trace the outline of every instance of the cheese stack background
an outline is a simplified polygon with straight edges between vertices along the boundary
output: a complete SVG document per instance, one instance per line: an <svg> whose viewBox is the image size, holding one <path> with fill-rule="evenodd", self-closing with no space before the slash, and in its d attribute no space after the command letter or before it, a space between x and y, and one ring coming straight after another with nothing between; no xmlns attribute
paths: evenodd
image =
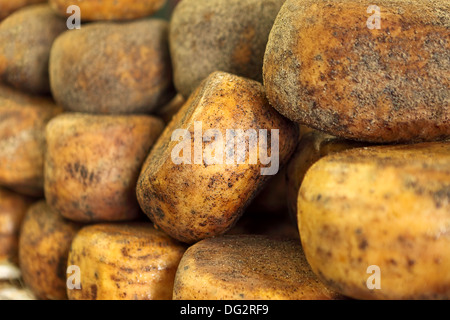
<svg viewBox="0 0 450 320"><path fill-rule="evenodd" d="M450 299L450 4L443 0L379 0L376 5L364 0L109 0L87 1L56 0L0 1L0 299L99 300L146 299L150 300L257 299L297 300L310 299ZM74 6L80 8L80 28L73 28ZM252 145L258 151L252 159Z"/></svg>

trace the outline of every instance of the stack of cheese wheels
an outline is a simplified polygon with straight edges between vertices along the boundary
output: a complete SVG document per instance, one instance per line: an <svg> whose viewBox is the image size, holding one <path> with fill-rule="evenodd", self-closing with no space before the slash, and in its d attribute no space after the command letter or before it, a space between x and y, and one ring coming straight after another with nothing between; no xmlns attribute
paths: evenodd
<svg viewBox="0 0 450 320"><path fill-rule="evenodd" d="M19 248L19 260L24 282L39 299L67 299L66 275L68 252L74 235L84 223L136 220L142 217L136 197L135 186L142 164L152 145L164 128L164 122L150 113L170 102L174 94L168 44L168 23L158 19L139 19L153 14L165 4L166 0L124 1L108 0L75 2L71 1L51 1L47 4L31 5L42 1L0 1L0 40L0 171L0 185L36 199L46 198L30 209L21 229ZM0 202L1 255L12 260L16 255L18 234L25 208L18 199L12 200L8 191L1 189ZM88 25L83 24L81 30L68 30L67 17L74 5L79 6L82 21L94 21ZM173 110L168 110L165 116L170 117ZM11 201L18 205L11 209ZM27 7L11 14L22 6ZM173 109L180 103L175 100Z"/></svg>
<svg viewBox="0 0 450 320"><path fill-rule="evenodd" d="M450 3L446 0L289 0L28 0L0 1L0 272L0 300L5 277L14 278L10 284L22 284L38 299L103 300L330 299L450 299L450 114L449 101ZM170 21L156 18L174 7Z"/></svg>
<svg viewBox="0 0 450 320"><path fill-rule="evenodd" d="M450 28L450 4L446 1L381 0L375 4L358 0L287 0L278 15L270 34L265 54L263 70L267 97L274 108L291 120L318 130L304 135L287 171L290 212L297 217L301 240L306 257L312 269L322 282L344 295L359 299L450 299L449 259L450 243L448 235L450 204L450 143L445 141L450 138L450 124L448 58ZM405 143L393 146L369 146L369 143Z"/></svg>

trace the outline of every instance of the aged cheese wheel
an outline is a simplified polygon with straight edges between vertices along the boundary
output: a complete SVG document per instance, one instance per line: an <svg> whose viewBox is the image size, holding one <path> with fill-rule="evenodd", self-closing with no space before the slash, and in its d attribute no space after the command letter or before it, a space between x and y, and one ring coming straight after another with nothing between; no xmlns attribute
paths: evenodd
<svg viewBox="0 0 450 320"><path fill-rule="evenodd" d="M319 300L338 299L343 297L324 286L310 269L298 240L288 240L263 236L240 235L242 236L224 236L204 240L190 247L183 256L176 275L174 289L174 299L181 300Z"/></svg>
<svg viewBox="0 0 450 320"><path fill-rule="evenodd" d="M137 113L148 113L170 101L174 93L172 81L172 72L169 54L167 35L168 23L158 19L148 19L124 23L104 22L94 23L84 26L79 30L67 31L56 40L51 52L49 69L52 94L57 102L67 110L92 113L118 113L122 114Z"/></svg>
<svg viewBox="0 0 450 320"><path fill-rule="evenodd" d="M45 98L29 96L6 87L0 85L0 185L5 186L18 192L33 196L43 196L44 173L45 131L46 124L55 116L62 112L61 108L56 106L52 100Z"/></svg>
<svg viewBox="0 0 450 320"><path fill-rule="evenodd" d="M183 0L176 7L171 21L170 36L171 55L174 67L174 80L176 88L184 97L188 97L205 78L215 71L224 71L256 80L262 82L262 73L263 57L269 34L277 14L284 0Z"/></svg>
<svg viewBox="0 0 450 320"><path fill-rule="evenodd" d="M47 4L41 4L22 8L0 23L0 81L8 83L19 89L33 93L46 93L50 92L48 68L50 51L55 38L67 28L65 21L53 13L53 12Z"/></svg>
<svg viewBox="0 0 450 320"><path fill-rule="evenodd" d="M16 262L18 253L18 248L19 232L23 218L29 206L33 203L33 199L28 197L23 196L0 187L0 261L5 260Z"/></svg>
<svg viewBox="0 0 450 320"><path fill-rule="evenodd" d="M134 115L126 116L75 114L68 113L57 117L48 124L47 131L47 151L45 165L45 195L49 205L65 217L69 219L82 222L131 220L138 217L141 212L137 203L135 188L140 169L152 145L164 128L163 122L157 118L145 115Z"/></svg>
<svg viewBox="0 0 450 320"><path fill-rule="evenodd" d="M450 91L449 62L450 40L450 2L446 0L381 0L376 2L361 0L287 0L280 11L270 35L264 60L264 82L270 103L281 113L290 119L337 136L353 139L377 142L401 142L442 140L450 137L450 114L449 99ZM380 29L377 29L377 17L381 17ZM381 10L378 16L374 6Z"/></svg>
<svg viewBox="0 0 450 320"><path fill-rule="evenodd" d="M321 158L329 154L353 148L367 146L367 143L359 142L336 137L327 134L316 130L312 130L304 134L300 140L298 147L288 164L285 175L285 180L287 192L287 201L289 214L297 220L297 203L299 190L305 175L309 168L317 161Z"/></svg>
<svg viewBox="0 0 450 320"><path fill-rule="evenodd" d="M141 18L151 15L161 8L166 2L166 0L87 0L83 1L63 0L49 0L50 6L58 13L63 16L68 16L72 13L67 14L67 8L72 5L77 5L80 9L82 21L112 20L125 20Z"/></svg>
<svg viewBox="0 0 450 320"><path fill-rule="evenodd" d="M66 276L68 255L71 243L73 238L81 226L78 224L65 219L57 212L53 210L43 201L32 206L27 212L21 228L19 244L19 262L23 279L25 283L39 299L60 300L67 299L66 288Z"/></svg>
<svg viewBox="0 0 450 320"><path fill-rule="evenodd" d="M386 146L359 148L333 154L323 158L313 165L304 178L299 194L298 203L299 230L305 254L313 270L323 282L343 294L354 298L367 299L450 299L450 293L450 214L450 142L435 142L410 145Z"/></svg>
<svg viewBox="0 0 450 320"><path fill-rule="evenodd" d="M150 223L131 224L102 224L85 227L78 234L73 241L68 260L69 265L75 265L79 267L82 273L81 280L81 290L68 290L69 299L74 300L167 300L172 298L174 278L180 260L186 248L180 243L172 239L164 233L153 228Z"/></svg>
<svg viewBox="0 0 450 320"><path fill-rule="evenodd" d="M46 1L47 0L13 0L15 1L7 0L0 0L0 21L8 16L15 11L25 6L33 4L42 3Z"/></svg>
<svg viewBox="0 0 450 320"><path fill-rule="evenodd" d="M167 127L153 148L144 165L137 186L137 196L142 209L156 225L173 237L181 241L189 243L224 233L234 224L248 204L271 175L276 174L278 170L287 160L295 148L298 134L296 126L277 113L267 102L262 85L257 82L226 73L216 72L209 76L189 99ZM265 159L265 150L271 159Z"/></svg>

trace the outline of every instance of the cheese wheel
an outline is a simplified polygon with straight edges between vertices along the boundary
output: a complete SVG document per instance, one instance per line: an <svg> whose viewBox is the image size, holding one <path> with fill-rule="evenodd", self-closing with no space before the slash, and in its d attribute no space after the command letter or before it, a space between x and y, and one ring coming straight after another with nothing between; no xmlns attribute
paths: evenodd
<svg viewBox="0 0 450 320"><path fill-rule="evenodd" d="M263 58L269 34L277 14L284 0L183 0L176 7L170 22L170 47L172 60L174 68L174 80L176 88L186 99L210 73L217 71L227 72L262 82L262 72Z"/></svg>
<svg viewBox="0 0 450 320"><path fill-rule="evenodd" d="M174 299L179 300L319 300L338 299L343 297L324 286L310 269L298 240L286 240L282 238L273 238L265 236L238 235L233 236L225 236L203 240L192 246L186 251L179 265L175 280L174 293Z"/></svg>
<svg viewBox="0 0 450 320"><path fill-rule="evenodd" d="M450 299L450 293L450 214L450 142L435 142L410 145L383 146L352 149L324 157L311 167L304 179L298 196L298 215L300 235L305 254L313 270L323 282L343 294L357 299Z"/></svg>
<svg viewBox="0 0 450 320"><path fill-rule="evenodd" d="M450 3L446 0L382 0L374 2L367 0L287 0L280 11L269 37L264 60L264 82L270 103L281 113L292 120L339 137L374 142L412 142L442 140L450 137L449 77L450 25Z"/></svg>
<svg viewBox="0 0 450 320"><path fill-rule="evenodd" d="M45 130L47 123L54 117L62 112L61 108L56 106L54 102L47 98L36 97L21 93L6 87L0 85L0 185L10 188L17 192L32 196L43 196L44 174Z"/></svg>
<svg viewBox="0 0 450 320"><path fill-rule="evenodd" d="M45 195L49 205L66 218L80 222L133 220L141 214L136 197L135 188L140 169L152 145L164 128L163 122L155 117L143 115L120 116L79 114L64 114L53 119L47 126L47 149L45 165Z"/></svg>
<svg viewBox="0 0 450 320"><path fill-rule="evenodd" d="M27 212L21 228L19 244L19 263L24 283L34 294L38 299L60 300L67 299L66 288L66 280L67 262L70 246L73 238L81 226L78 224L65 219L57 212L53 210L43 201L32 205Z"/></svg>
<svg viewBox="0 0 450 320"><path fill-rule="evenodd" d="M102 224L85 227L77 235L73 241L67 264L79 267L81 274L81 289L74 288L68 290L69 299L74 300L167 300L172 299L173 286L175 274L180 260L185 250L185 246L174 240L162 232L155 229L148 223L133 223L129 224Z"/></svg>
<svg viewBox="0 0 450 320"><path fill-rule="evenodd" d="M0 23L0 81L5 82L21 90L36 94L44 94L50 92L48 67L49 61L50 51L55 38L67 29L65 21L56 15L47 4L39 4L23 8L16 12Z"/></svg>
<svg viewBox="0 0 450 320"><path fill-rule="evenodd" d="M67 13L69 6L76 5L80 8L81 18L84 21L111 20L127 20L140 18L148 16L159 10L166 2L166 0L90 0L84 1L62 0L49 0L50 6L59 14L65 17L71 15L73 11L68 11L71 13Z"/></svg>
<svg viewBox="0 0 450 320"><path fill-rule="evenodd" d="M110 114L150 113L170 101L174 94L167 36L168 32L168 22L157 19L146 19L129 22L98 22L86 25L79 30L69 30L56 40L51 51L49 67L51 90L56 101L67 110L79 112Z"/></svg>
<svg viewBox="0 0 450 320"><path fill-rule="evenodd" d="M287 160L295 148L298 134L296 126L277 113L267 102L262 85L257 82L226 73L216 71L207 78L176 115L156 143L143 166L137 185L137 196L142 209L156 225L171 236L183 242L191 243L224 233L232 227L246 207L264 184ZM265 155L271 155L269 159L264 159Z"/></svg>

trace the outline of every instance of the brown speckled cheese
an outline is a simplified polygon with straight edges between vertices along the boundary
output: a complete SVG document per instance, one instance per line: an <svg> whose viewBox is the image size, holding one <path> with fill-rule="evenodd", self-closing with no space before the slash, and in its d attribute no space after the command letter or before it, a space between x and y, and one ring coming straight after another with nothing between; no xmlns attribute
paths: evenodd
<svg viewBox="0 0 450 320"><path fill-rule="evenodd" d="M313 270L323 282L345 295L361 299L450 299L450 142L436 142L411 145L386 146L359 148L334 154L323 158L313 165L304 178L299 194L298 203L299 230L305 254ZM366 282L373 272L367 273L368 267L373 265L380 267L380 289L368 289Z"/></svg>
<svg viewBox="0 0 450 320"><path fill-rule="evenodd" d="M58 13L63 16L68 16L72 14L67 14L67 8L71 5L76 5L80 7L81 15L81 19L84 21L109 20L124 20L135 19L151 15L161 8L165 4L166 0L86 0L82 1L66 0L49 0L50 6Z"/></svg>
<svg viewBox="0 0 450 320"><path fill-rule="evenodd" d="M247 153L243 164L231 163L227 164L225 158L228 151L224 147L223 157L219 163L205 161L195 164L194 159L194 135L195 122L202 122L202 135L208 129L219 129L225 143L227 134L225 130L238 129L246 130L251 129L266 129L270 133L273 128L279 130L279 162L282 167L294 150L298 137L297 127L277 113L267 102L262 85L257 82L226 73L216 72L209 76L189 99L167 127L153 148L144 165L137 186L137 196L142 209L156 225L173 237L181 241L191 243L209 237L225 233L235 223L254 196L270 176L261 174L262 168L266 168L257 156L255 164L251 164ZM191 163L174 163L172 156L174 148L181 143L178 139L171 140L175 129L186 129L191 137ZM208 143L200 138L198 139L204 151ZM269 155L272 149L268 141ZM245 149L249 149L247 140Z"/></svg>
<svg viewBox="0 0 450 320"><path fill-rule="evenodd" d="M174 299L181 300L309 300L338 299L343 297L325 287L317 278L310 268L305 258L299 240L286 240L279 238L271 238L264 236L254 236L243 235L239 236L225 236L204 240L189 248L181 260L175 279L174 294Z"/></svg>
<svg viewBox="0 0 450 320"><path fill-rule="evenodd" d="M75 223L65 219L57 212L53 210L43 201L32 206L27 212L20 231L19 250L19 263L25 285L40 299L58 300L67 299L66 288L66 277L68 253L73 238L81 226Z"/></svg>
<svg viewBox="0 0 450 320"><path fill-rule="evenodd" d="M10 260L15 262L17 260L18 248L19 232L23 218L28 208L33 202L33 198L26 197L2 188L0 188L0 261L5 260Z"/></svg>
<svg viewBox="0 0 450 320"><path fill-rule="evenodd" d="M25 6L33 4L42 3L46 1L47 0L0 0L0 21L8 16L15 11Z"/></svg>
<svg viewBox="0 0 450 320"><path fill-rule="evenodd" d="M353 139L377 142L401 142L442 140L450 137L449 77L450 27L450 2L446 0L381 0L376 2L367 0L288 0L281 9L270 35L265 55L264 68L264 81L269 101L281 113L290 119L333 135ZM366 24L371 14L367 13L367 7L375 4L381 8L381 29L369 29Z"/></svg>
<svg viewBox="0 0 450 320"><path fill-rule="evenodd" d="M177 6L171 19L170 34L170 40L171 54L174 67L174 81L178 91L187 98L208 75L215 71L224 71L256 80L262 82L262 67L264 53L269 33L278 12L284 0L183 0Z"/></svg>
<svg viewBox="0 0 450 320"><path fill-rule="evenodd" d="M57 102L67 110L80 112L113 114L149 113L169 102L174 94L167 36L168 32L168 22L157 19L147 19L121 23L109 22L101 22L89 24L78 30L67 31L56 40L51 50L49 71L52 94Z"/></svg>
<svg viewBox="0 0 450 320"><path fill-rule="evenodd" d="M62 109L56 106L51 99L31 96L16 91L6 87L0 86L0 184L23 194L34 196L43 196L44 174L45 130L48 121L63 111Z"/></svg>
<svg viewBox="0 0 450 320"><path fill-rule="evenodd" d="M100 224L83 228L77 235L73 241L68 260L69 265L78 265L82 273L81 280L81 290L68 290L69 299L74 300L165 300L172 299L173 285L176 271L186 247L168 236L162 232L155 229L148 222L139 224Z"/></svg>
<svg viewBox="0 0 450 320"><path fill-rule="evenodd" d="M69 113L57 117L48 124L46 133L47 141L47 152L45 162L45 195L50 206L62 214L66 218L82 222L131 220L139 217L140 211L136 198L135 188L140 169L151 147L164 128L162 120L151 116L141 115L123 116L76 114Z"/></svg>
<svg viewBox="0 0 450 320"><path fill-rule="evenodd" d="M67 29L65 21L54 13L47 4L41 4L22 8L0 23L0 81L5 82L19 89L29 92L38 94L50 92L48 68L50 52L53 43L56 37Z"/></svg>
<svg viewBox="0 0 450 320"><path fill-rule="evenodd" d="M321 158L329 154L342 151L353 148L367 146L367 143L348 140L332 136L319 131L314 130L304 134L300 140L299 144L294 154L288 163L285 174L285 180L287 192L287 199L289 214L297 221L297 205L298 193L304 177L309 168L317 161Z"/></svg>

